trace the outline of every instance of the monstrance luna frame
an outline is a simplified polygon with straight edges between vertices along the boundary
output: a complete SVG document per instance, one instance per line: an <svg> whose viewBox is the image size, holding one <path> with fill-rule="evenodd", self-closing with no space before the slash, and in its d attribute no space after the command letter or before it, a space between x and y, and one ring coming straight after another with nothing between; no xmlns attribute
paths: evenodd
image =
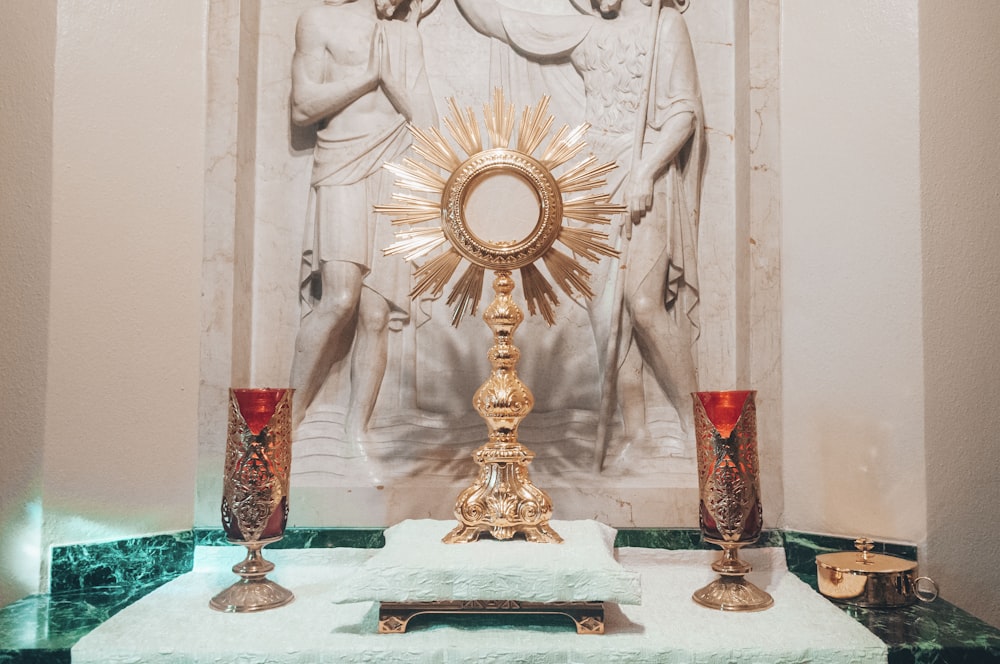
<svg viewBox="0 0 1000 664"><path fill-rule="evenodd" d="M509 539L521 532L529 541L558 542L562 539L547 525L553 509L548 495L530 483L527 466L535 455L517 441L517 426L534 405L530 390L517 378L518 349L512 344L513 333L524 317L511 296L514 286L512 270L519 270L530 315L539 314L552 326L558 299L549 278L569 296L593 297L588 272L578 259L596 262L602 257L617 257L606 233L589 226L610 224L610 215L626 211L624 206L611 203L609 194L592 192L606 184L604 176L617 166L613 163L598 164L594 155L570 165L586 145L583 138L590 125L558 129L538 156L534 155L549 135L553 122L546 96L534 107L524 107L513 148L515 111L498 88L483 114L489 144L484 147L480 127L472 108L460 109L454 99L449 100L450 115L443 120L454 143L466 154L464 158L437 128L409 127L414 139L412 151L422 159L404 158L401 164L385 164L397 177L396 186L411 193L394 193L394 204L376 205L376 211L390 216L394 225L404 227L384 253L415 261L442 250L415 269L411 297L440 295L464 260L469 263L450 290L446 303L453 307L452 324L457 326L465 312L473 316L478 309L486 269L495 272L495 298L483 316L495 335L488 355L493 369L490 377L478 390L472 402L489 427L489 441L473 454L481 469L476 482L459 495L454 512L460 524L444 538L446 542L474 541L485 532L497 539ZM538 216L525 236L509 240L485 240L470 222L468 201L471 191L494 176L514 176L529 187L538 202ZM540 259L546 267L549 277L534 264ZM562 222L567 219L582 223L573 227ZM582 193L578 198L565 199L565 194ZM570 251L568 255L555 246L557 242Z"/></svg>

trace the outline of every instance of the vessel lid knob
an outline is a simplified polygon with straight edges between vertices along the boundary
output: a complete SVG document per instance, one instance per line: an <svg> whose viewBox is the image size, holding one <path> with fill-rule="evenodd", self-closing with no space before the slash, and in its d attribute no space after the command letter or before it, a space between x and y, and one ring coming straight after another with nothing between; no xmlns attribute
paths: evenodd
<svg viewBox="0 0 1000 664"><path fill-rule="evenodd" d="M854 545L859 552L858 561L866 564L870 563L870 553L874 547L874 543L873 540L867 537L860 537L854 540Z"/></svg>

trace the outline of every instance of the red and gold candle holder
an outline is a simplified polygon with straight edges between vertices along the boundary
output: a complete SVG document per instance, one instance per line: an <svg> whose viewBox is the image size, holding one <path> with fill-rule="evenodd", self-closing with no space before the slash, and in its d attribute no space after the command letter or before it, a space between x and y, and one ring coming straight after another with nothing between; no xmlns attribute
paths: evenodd
<svg viewBox="0 0 1000 664"><path fill-rule="evenodd" d="M693 599L702 606L727 611L753 611L766 609L773 604L773 598L765 591L746 580L744 576L751 571L751 566L739 558L739 549L758 540L762 526L762 510L760 498L756 421L755 390L693 392L697 461L699 476L699 520L703 540L723 548L723 556L712 564L712 569L720 574L719 578L693 594Z"/></svg>
<svg viewBox="0 0 1000 664"><path fill-rule="evenodd" d="M294 599L293 593L265 577L274 569L274 564L264 559L261 553L262 547L281 539L287 522L289 478L291 455L291 405L292 389L247 388L230 390L228 428L222 504L222 524L230 543L243 545L247 550L247 557L232 569L241 579L211 599L210 607L223 612L254 612L283 606Z"/></svg>

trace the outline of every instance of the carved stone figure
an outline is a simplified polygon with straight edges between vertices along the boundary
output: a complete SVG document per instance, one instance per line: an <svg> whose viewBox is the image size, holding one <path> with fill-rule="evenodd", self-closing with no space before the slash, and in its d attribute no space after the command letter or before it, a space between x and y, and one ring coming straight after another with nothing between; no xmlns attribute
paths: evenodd
<svg viewBox="0 0 1000 664"><path fill-rule="evenodd" d="M404 0L327 0L299 16L292 67L292 121L301 126L316 125L317 129L302 260L301 297L303 309L291 372L291 386L296 389L294 413L298 424L328 378L350 365L350 398L345 430L346 438L361 449L386 368L389 326L409 321L409 266L396 258L386 259L380 251L392 241L392 231L386 219L377 220L371 206L389 199L393 180L381 167L384 162L398 159L411 144L405 123L427 126L437 124L434 102L426 74L421 41L416 25L421 3Z"/></svg>
<svg viewBox="0 0 1000 664"><path fill-rule="evenodd" d="M582 79L586 97L584 119L593 126L586 138L602 161L617 161L619 168L608 183L614 198L630 208L621 225L625 270L620 288L621 320L608 319L607 309L592 314L599 349L611 346L613 362L602 370L617 376L617 392L628 439L646 438L642 370L647 366L678 413L685 433L692 429L688 394L696 389L696 370L692 345L697 335L697 230L703 157L704 125L700 90L691 42L683 17L674 7L650 7L640 0L593 0L598 13L572 16L550 16L512 10L491 0L455 0L469 23L482 33L504 41L526 57L545 64L569 61Z"/></svg>

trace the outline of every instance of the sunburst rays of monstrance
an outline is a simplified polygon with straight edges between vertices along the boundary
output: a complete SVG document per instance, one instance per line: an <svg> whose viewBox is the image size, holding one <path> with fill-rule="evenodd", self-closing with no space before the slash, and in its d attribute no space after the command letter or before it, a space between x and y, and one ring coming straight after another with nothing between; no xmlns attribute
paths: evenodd
<svg viewBox="0 0 1000 664"><path fill-rule="evenodd" d="M543 97L535 107L524 107L518 127L513 104L507 103L501 90L495 90L492 103L482 108L487 144L472 108L461 109L453 99L448 100L450 113L444 120L451 141L437 128L409 127L413 137L412 153L417 156L384 166L397 176L396 187L410 193L393 193L393 204L377 205L375 211L392 217L397 240L383 252L423 263L416 266L411 298L440 295L463 263L468 263L449 291L446 303L453 308L452 325L458 325L464 312L473 316L478 309L486 269L494 270L494 299L482 316L495 335L488 355L493 371L474 396L473 405L487 423L490 439L472 455L481 470L475 482L458 496L454 512L460 524L443 539L451 543L476 541L483 533L504 541L520 533L530 542L562 542L560 537L549 525L553 507L549 496L530 481L527 466L535 455L517 441L517 427L534 405L533 395L517 376L518 349L513 345L513 333L524 317L511 295L514 288L513 271L518 269L529 314L540 314L550 326L555 323L554 307L559 303L552 283L569 296L594 297L589 284L590 272L579 262L617 256L605 232L592 227L610 224L610 215L626 211L624 207L610 202L609 194L592 192L607 183L603 177L617 166L613 163L600 164L593 156L574 162L585 146L584 136L590 125L564 126L552 133L553 117L548 112L548 97ZM537 198L538 214L528 234L512 240L484 240L467 215L469 194L488 180L496 176L518 178ZM535 265L539 259L544 263L548 277ZM575 220L579 225L565 225L564 220ZM557 242L570 252L560 251Z"/></svg>

